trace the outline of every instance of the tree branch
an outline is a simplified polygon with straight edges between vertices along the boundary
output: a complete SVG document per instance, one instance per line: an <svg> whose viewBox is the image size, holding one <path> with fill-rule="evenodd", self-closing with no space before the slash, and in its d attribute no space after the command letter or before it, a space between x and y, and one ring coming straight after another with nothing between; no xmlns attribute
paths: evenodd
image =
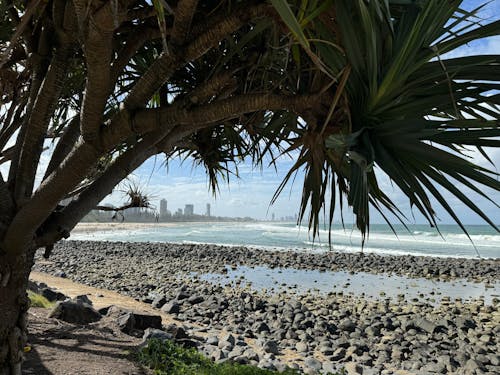
<svg viewBox="0 0 500 375"><path fill-rule="evenodd" d="M84 140L90 143L98 142L99 129L102 123L102 119L107 100L112 89L112 83L110 79L110 68L113 48L112 44L115 27L114 19L118 16L114 14L111 8L111 2L108 2L90 16L79 14L79 19L80 23L88 23L84 27L84 50L87 69L87 77L81 113L80 126L80 131Z"/></svg>
<svg viewBox="0 0 500 375"><path fill-rule="evenodd" d="M171 44L175 47L183 45L188 35L189 31L191 27L191 23L195 13L198 2L198 0L180 0L177 5L175 12L174 22L173 26L170 40Z"/></svg>
<svg viewBox="0 0 500 375"><path fill-rule="evenodd" d="M30 75L31 81L29 87L29 93L27 101L23 120L19 125L20 130L16 140L16 147L9 170L8 182L10 191L15 191L16 178L19 165L19 161L23 149L23 145L32 112L43 82L47 73L48 63L46 63L46 59L49 54L48 37L50 30L45 26L41 31L39 37L39 42L36 51L32 51L32 47L29 46L35 43L28 41L28 49L32 52L27 61L27 65L33 67Z"/></svg>
<svg viewBox="0 0 500 375"><path fill-rule="evenodd" d="M147 133L163 127L169 128L175 125L181 125L196 128L219 121L223 121L236 118L244 114L264 110L278 110L282 109L289 110L298 114L317 105L318 95L306 95L288 96L272 94L244 94L237 96L188 109L176 106L164 108L146 109L137 112L133 120L135 124L134 128L141 134Z"/></svg>
<svg viewBox="0 0 500 375"><path fill-rule="evenodd" d="M52 154L51 159L45 173L43 180L45 180L63 161L71 151L78 140L80 134L80 130L79 117L77 116L72 119L66 127L63 132Z"/></svg>
<svg viewBox="0 0 500 375"><path fill-rule="evenodd" d="M226 71L213 77L207 81L203 83L193 90L187 99L191 104L202 104L209 101L219 93L221 92L221 90L230 85L236 85L237 81L234 77L233 72Z"/></svg>
<svg viewBox="0 0 500 375"><path fill-rule="evenodd" d="M17 213L10 225L4 238L4 241L9 244L8 249L13 254L20 252L32 241L36 230L46 219L55 208L62 198L87 176L97 160L100 154L93 146L86 143L79 143L72 151L59 167L52 173L48 177L35 192L32 197Z"/></svg>
<svg viewBox="0 0 500 375"><path fill-rule="evenodd" d="M14 203L10 192L8 189L7 183L4 180L0 172L0 238L4 233L7 228L7 224L11 219L13 215L14 211Z"/></svg>
<svg viewBox="0 0 500 375"><path fill-rule="evenodd" d="M68 59L71 49L67 46L63 46L55 51L44 80L36 97L26 129L25 137L22 140L22 148L19 160L19 164L16 175L14 197L18 205L22 205L24 200L31 196L33 188L36 172L49 122L62 89L68 63Z"/></svg>
<svg viewBox="0 0 500 375"><path fill-rule="evenodd" d="M18 106L12 119L6 128L2 128L0 135L0 150L2 150L15 132L17 130L20 128L24 120L24 116L22 115L25 109L28 98L27 94L21 101Z"/></svg>

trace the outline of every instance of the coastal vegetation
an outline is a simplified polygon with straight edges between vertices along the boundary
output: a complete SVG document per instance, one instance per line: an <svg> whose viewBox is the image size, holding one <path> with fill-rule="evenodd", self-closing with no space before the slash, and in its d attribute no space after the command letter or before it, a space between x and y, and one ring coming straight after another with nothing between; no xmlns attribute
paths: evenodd
<svg viewBox="0 0 500 375"><path fill-rule="evenodd" d="M244 365L229 362L217 364L205 357L194 349L187 349L167 340L163 341L156 339L151 339L144 348L139 351L137 355L139 362L153 369L157 375L271 375L277 371L264 370L254 366ZM294 370L285 370L280 374L289 375L299 374Z"/></svg>
<svg viewBox="0 0 500 375"><path fill-rule="evenodd" d="M28 293L28 297L30 301L30 307L34 307L49 308L53 307L54 303L49 301L48 299L43 296L39 294L29 290L26 292Z"/></svg>
<svg viewBox="0 0 500 375"><path fill-rule="evenodd" d="M471 160L467 151L473 149L488 159L488 147L499 147L499 55L449 57L445 54L476 40L500 34L500 21L479 20L475 12L461 9L461 1L421 0L374 0L289 1L281 0L222 1L202 0L154 1L137 0L7 0L0 3L0 369L0 374L20 374L27 327L27 281L37 249L44 248L47 258L57 242L68 237L76 224L108 195L116 185L152 156L185 157L205 167L214 193L221 178L227 181L244 159L258 165L281 156L291 156L296 161L277 191L277 196L299 170L305 174L299 218L316 233L323 210L331 223L345 199L354 212L357 226L365 237L369 229L370 209L406 222L397 204L379 187L378 178L385 173L406 196L412 206L435 227L437 223L435 205L439 205L466 231L450 202L443 197L446 191L497 230L494 221L481 210L466 189L497 206L489 192L500 191L498 173ZM123 206L114 208L147 207L149 200L139 191L132 191Z"/></svg>

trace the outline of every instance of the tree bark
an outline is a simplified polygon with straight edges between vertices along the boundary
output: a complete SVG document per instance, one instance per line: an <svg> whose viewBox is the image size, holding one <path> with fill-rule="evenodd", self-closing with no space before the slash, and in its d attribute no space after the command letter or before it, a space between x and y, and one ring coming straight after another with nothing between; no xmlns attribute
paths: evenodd
<svg viewBox="0 0 500 375"><path fill-rule="evenodd" d="M20 375L23 356L23 350L26 344L27 338L27 312L29 305L29 300L26 293L28 281L29 271L32 265L34 252L28 249L20 254L14 255L7 249L0 249L0 301L3 301L0 305L0 375ZM9 246L4 243L3 246Z"/></svg>

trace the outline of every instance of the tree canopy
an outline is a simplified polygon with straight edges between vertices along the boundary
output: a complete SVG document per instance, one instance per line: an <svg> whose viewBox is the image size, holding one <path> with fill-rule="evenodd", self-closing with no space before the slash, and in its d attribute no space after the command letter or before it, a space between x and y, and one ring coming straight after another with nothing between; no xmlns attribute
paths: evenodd
<svg viewBox="0 0 500 375"><path fill-rule="evenodd" d="M308 213L310 227L317 229L321 210L328 206L330 221L344 195L354 212L358 228L364 233L368 230L370 207L403 220L404 216L377 184L377 175L383 170L432 225L436 224L433 198L461 225L460 219L443 197L441 187L450 192L491 225L495 225L455 183L459 182L489 200L483 187L499 190L496 173L474 164L462 154L471 145L485 155L483 147L498 147L498 54L447 59L445 54L474 40L499 34L500 21L490 22L460 8L461 1L451 1L444 7L440 1L188 1L60 1L2 2L1 40L2 50L2 121L0 143L4 162L10 161L10 173L3 185L17 210L11 230L27 225L32 230L59 227L59 235L45 233L38 242L49 244L64 235L122 179L153 154L164 153L168 159L179 154L189 156L205 166L215 191L218 178L231 171L235 164L247 157L260 164L267 153L272 159L293 152L298 158L277 193L299 169L306 170L300 218ZM44 140L49 137L57 143L42 183L35 189L35 176ZM15 145L6 149L7 142L15 138Z"/></svg>
<svg viewBox="0 0 500 375"><path fill-rule="evenodd" d="M5 173L0 175L0 297L4 321L0 323L0 372L9 367L16 374L21 356L15 343L22 342L25 286L36 248L50 249L57 241L68 236L74 226L136 168L153 155L186 156L205 166L212 188L244 158L257 164L291 154L296 160L276 194L302 169L305 173L300 214L315 232L323 209L330 223L345 198L354 211L357 225L365 236L369 227L371 208L406 221L401 211L377 183L384 172L432 226L437 224L434 204L439 204L461 225L461 221L442 193L448 191L496 229L495 222L484 214L463 187L491 201L488 191L500 191L498 174L471 161L465 153L472 147L487 157L487 148L499 146L500 55L487 55L447 58L447 53L476 40L500 34L500 21L481 20L474 11L463 10L459 0L286 0L3 0L0 6L0 166ZM55 145L46 169L37 174L47 139ZM132 194L127 206L145 204L140 195ZM10 350L2 350L8 339Z"/></svg>

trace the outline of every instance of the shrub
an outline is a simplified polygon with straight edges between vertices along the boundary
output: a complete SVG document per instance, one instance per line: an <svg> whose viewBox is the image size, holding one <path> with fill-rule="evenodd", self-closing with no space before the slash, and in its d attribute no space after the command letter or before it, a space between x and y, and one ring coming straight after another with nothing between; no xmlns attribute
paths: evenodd
<svg viewBox="0 0 500 375"><path fill-rule="evenodd" d="M27 291L28 294L28 298L30 299L30 306L33 307L50 308L54 306L54 303L49 301L45 297L30 290Z"/></svg>
<svg viewBox="0 0 500 375"><path fill-rule="evenodd" d="M276 374L276 371L261 369L257 367L248 365L242 365L230 362L226 362L218 364L210 360L194 349L187 349L168 340L163 341L156 339L151 339L145 347L140 350L137 354L138 361L142 364L154 370L155 374L160 375L261 375ZM289 369L280 374L289 375L298 375L297 371Z"/></svg>

